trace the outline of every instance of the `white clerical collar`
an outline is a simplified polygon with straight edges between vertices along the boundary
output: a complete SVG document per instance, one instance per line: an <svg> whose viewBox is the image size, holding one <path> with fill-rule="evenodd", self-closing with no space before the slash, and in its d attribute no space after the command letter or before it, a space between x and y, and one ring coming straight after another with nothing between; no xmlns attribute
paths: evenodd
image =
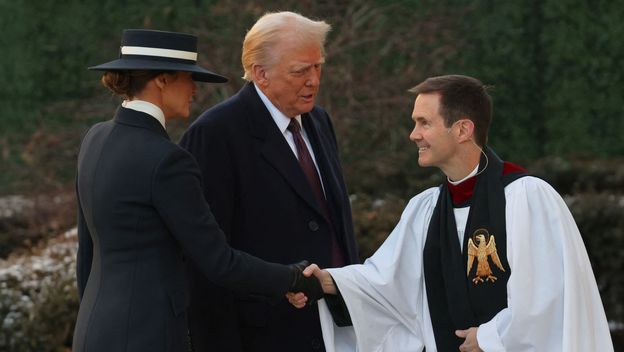
<svg viewBox="0 0 624 352"><path fill-rule="evenodd" d="M474 176L477 174L479 166L479 164L477 164L475 168L472 172L462 179L458 181L453 181L451 180L447 177L448 182L455 186L460 184L461 183Z"/></svg>
<svg viewBox="0 0 624 352"><path fill-rule="evenodd" d="M291 119L281 112L257 86L254 82L254 86L260 98L268 110L273 119L278 127L281 133L284 134L287 128L291 121ZM301 126L301 115L294 116L300 124Z"/></svg>
<svg viewBox="0 0 624 352"><path fill-rule="evenodd" d="M155 118L163 127L166 131L165 118L164 113L159 107L152 103L146 101L140 100L124 100L122 103L122 107L145 113Z"/></svg>

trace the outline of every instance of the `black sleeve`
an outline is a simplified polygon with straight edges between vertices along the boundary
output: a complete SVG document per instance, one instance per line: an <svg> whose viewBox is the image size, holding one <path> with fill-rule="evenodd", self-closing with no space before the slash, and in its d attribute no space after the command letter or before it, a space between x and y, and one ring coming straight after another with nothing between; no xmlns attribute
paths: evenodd
<svg viewBox="0 0 624 352"><path fill-rule="evenodd" d="M340 292L335 282L332 278L337 291L336 295L332 295L326 294L324 298L329 309L333 319L336 325L340 327L351 326L353 325L349 312L343 297Z"/></svg>
<svg viewBox="0 0 624 352"><path fill-rule="evenodd" d="M269 296L281 296L286 293L293 277L290 268L285 265L270 263L231 248L227 243L224 234L218 225L202 193L199 170L192 156L185 151L179 148L166 155L156 169L152 186L153 202L168 228L189 258L194 261L203 274L211 281L226 288L241 292L246 292Z"/></svg>

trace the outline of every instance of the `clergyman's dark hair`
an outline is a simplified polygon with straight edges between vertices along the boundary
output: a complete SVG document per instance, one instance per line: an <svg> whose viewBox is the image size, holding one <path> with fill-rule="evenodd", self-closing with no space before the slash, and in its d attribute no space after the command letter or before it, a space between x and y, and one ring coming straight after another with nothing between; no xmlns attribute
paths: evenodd
<svg viewBox="0 0 624 352"><path fill-rule="evenodd" d="M443 76L431 77L412 88L408 91L417 95L423 93L436 93L440 95L440 115L444 118L446 127L449 127L458 120L468 118L474 123L476 143L482 147L487 143L488 133L492 118L492 100L487 91L487 87L482 84L479 80L468 76L458 75L445 75Z"/></svg>

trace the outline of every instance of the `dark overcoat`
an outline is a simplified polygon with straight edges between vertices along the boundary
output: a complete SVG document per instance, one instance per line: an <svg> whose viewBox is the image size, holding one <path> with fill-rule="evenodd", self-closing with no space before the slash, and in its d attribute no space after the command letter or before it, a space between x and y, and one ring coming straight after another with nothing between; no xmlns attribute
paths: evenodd
<svg viewBox="0 0 624 352"><path fill-rule="evenodd" d="M77 260L77 274L80 304L73 342L73 351L101 352L120 351L187 351L187 311L189 296L184 258L191 258L205 277L229 289L282 299L290 284L291 274L287 266L266 263L229 247L202 194L200 174L196 163L190 154L170 141L166 132L157 120L149 115L121 107L112 120L95 125L86 134L79 152L77 178L79 252Z"/></svg>
<svg viewBox="0 0 624 352"><path fill-rule="evenodd" d="M180 144L196 158L202 173L205 196L232 246L267 260L282 263L290 263L305 259L325 267L331 266L331 223L325 218L296 158L252 84L248 83L237 94L204 112L185 133ZM196 268L191 268L192 282L190 329L194 346L197 352L220 351L242 351L299 352L324 350L317 308L313 306L298 310L283 301L276 304L257 297L241 296L215 287L198 275ZM322 180L335 233L347 263L355 263L358 259L353 232L350 204L341 169L333 127L327 113L317 105L311 112L302 115L302 124L312 145Z"/></svg>

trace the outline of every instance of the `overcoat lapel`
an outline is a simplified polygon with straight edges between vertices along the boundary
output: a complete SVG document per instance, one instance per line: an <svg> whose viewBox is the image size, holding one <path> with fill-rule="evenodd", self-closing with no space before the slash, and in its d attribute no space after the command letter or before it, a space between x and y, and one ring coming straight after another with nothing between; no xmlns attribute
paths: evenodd
<svg viewBox="0 0 624 352"><path fill-rule="evenodd" d="M249 110L249 123L250 131L253 136L261 141L261 154L284 178L297 194L316 211L320 216L324 215L317 201L296 158L285 139L275 124L268 110L261 100L254 88L253 83L249 83L240 91L241 97L245 102Z"/></svg>
<svg viewBox="0 0 624 352"><path fill-rule="evenodd" d="M337 215L343 213L340 207L341 201L335 198L341 193L337 181L337 175L335 175L334 170L339 170L339 166L331 167L331 160L327 151L328 145L319 132L321 128L319 121L307 113L302 115L302 123L309 139L312 147L323 184L328 206L329 206L333 222L337 228L342 228L342 217ZM341 234L343 231L336 231L337 234ZM339 243L343 240L339 238Z"/></svg>

